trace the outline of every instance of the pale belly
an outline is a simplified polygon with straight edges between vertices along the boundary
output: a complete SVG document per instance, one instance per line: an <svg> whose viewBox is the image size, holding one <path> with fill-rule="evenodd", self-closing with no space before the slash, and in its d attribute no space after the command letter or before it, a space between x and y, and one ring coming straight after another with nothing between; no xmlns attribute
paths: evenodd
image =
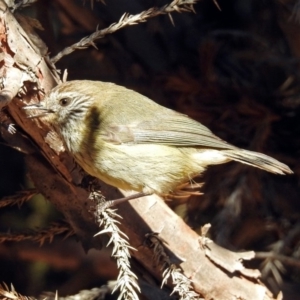
<svg viewBox="0 0 300 300"><path fill-rule="evenodd" d="M148 192L153 192L161 194L174 190L177 186L190 180L204 170L192 157L195 150L187 148L183 149L178 149L173 147L158 145L145 145L141 144L123 145L117 145L105 143L100 151L96 156L79 153L75 154L75 159L83 168L88 173L111 185L121 189Z"/></svg>

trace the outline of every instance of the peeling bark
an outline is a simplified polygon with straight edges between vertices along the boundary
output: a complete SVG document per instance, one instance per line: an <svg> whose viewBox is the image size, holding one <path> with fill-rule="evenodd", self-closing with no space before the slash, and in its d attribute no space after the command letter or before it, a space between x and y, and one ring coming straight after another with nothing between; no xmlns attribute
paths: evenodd
<svg viewBox="0 0 300 300"><path fill-rule="evenodd" d="M85 175L75 168L72 158L66 152L62 152L61 142L55 137L49 139L49 132L51 128L37 120L28 119L22 109L25 103L33 103L42 100L43 94L48 92L60 80L54 66L50 64L47 56L40 56L46 49L40 49L25 32L7 8L4 2L0 0L0 36L2 45L1 52L2 67L0 71L3 78L2 89L0 93L0 105L7 107L4 113L7 119L16 124L18 134L13 142L7 137L7 142L16 145L27 154L26 161L29 175L38 190L62 212L67 221L74 230L86 250L93 248L100 249L102 244L102 237L93 237L99 230L93 211L95 203L88 199L90 192L79 185ZM162 278L160 266L155 267L152 259L153 251L144 245L145 235L152 232L156 232L164 243L171 261L181 267L184 274L191 279L196 291L206 299L245 299L249 300L274 299L268 290L259 280L254 278L258 274L254 271L245 269L240 262L240 258L249 258L249 252L243 255L230 252L211 243L201 245L201 238L190 228L157 196L153 195L125 203L118 207L118 211L123 218L121 228L129 236L130 244L139 251L133 251L132 255L146 271L160 281ZM113 199L121 197L121 192L101 182L101 191L107 199Z"/></svg>

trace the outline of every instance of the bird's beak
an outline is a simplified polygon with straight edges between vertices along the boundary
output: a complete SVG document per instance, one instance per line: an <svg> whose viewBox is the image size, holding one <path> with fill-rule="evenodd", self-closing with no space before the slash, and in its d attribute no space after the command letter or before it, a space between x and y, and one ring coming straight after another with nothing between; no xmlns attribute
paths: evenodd
<svg viewBox="0 0 300 300"><path fill-rule="evenodd" d="M30 118L35 118L44 116L51 113L55 113L55 111L51 109L49 109L40 104L31 104L33 105L28 105L23 107L24 110L37 110L41 112L34 115L27 117Z"/></svg>

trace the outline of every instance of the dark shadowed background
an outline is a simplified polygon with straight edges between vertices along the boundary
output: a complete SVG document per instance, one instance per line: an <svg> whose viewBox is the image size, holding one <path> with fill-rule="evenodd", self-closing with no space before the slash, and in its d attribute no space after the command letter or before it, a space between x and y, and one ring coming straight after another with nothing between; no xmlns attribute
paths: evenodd
<svg viewBox="0 0 300 300"><path fill-rule="evenodd" d="M299 184L300 166L299 162L300 138L300 76L299 67L300 45L300 5L298 1L272 0L218 0L221 12L212 0L202 0L195 7L196 14L188 13L172 14L173 24L168 16L159 16L145 23L125 28L98 41L97 47L75 52L61 59L56 65L63 71L68 70L68 79L88 79L114 82L135 90L164 105L187 114L210 128L216 135L237 146L265 153L289 165L295 174L291 176L277 176L236 163L212 167L197 181L205 183L201 190L204 194L184 201L174 200L169 203L197 232L203 224L212 223L210 237L217 243L229 249L258 251L258 258L250 262L250 266L260 268L264 281L273 292L283 291L285 299L297 299L300 295L300 197ZM45 290L58 291L61 295L75 293L81 289L99 286L116 277L115 265L109 258L109 251L105 250L100 254L92 251L86 256L80 244L73 238L63 241L57 237L52 245L46 244L39 248L38 244L6 242L0 245L0 280L15 286L18 292L28 295L36 295ZM39 20L44 29L38 32L47 45L52 56L94 31L98 25L101 30L119 19L124 12L135 14L154 6L161 6L168 1L132 0L106 0L106 5L96 1L92 11L90 1L52 0L40 0L35 5L20 12ZM2 232L17 232L46 226L61 217L48 202L39 196L19 210L15 207L0 210L0 228ZM22 155L15 150L0 144L0 197L12 195L26 187L32 187L24 166ZM287 257L295 259L287 261Z"/></svg>

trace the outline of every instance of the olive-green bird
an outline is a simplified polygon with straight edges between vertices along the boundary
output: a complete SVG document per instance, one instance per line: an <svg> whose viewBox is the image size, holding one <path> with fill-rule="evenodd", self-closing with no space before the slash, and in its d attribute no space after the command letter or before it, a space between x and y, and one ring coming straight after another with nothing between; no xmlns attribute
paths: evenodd
<svg viewBox="0 0 300 300"><path fill-rule="evenodd" d="M214 135L207 127L185 115L159 105L141 94L115 84L97 81L78 80L66 82L58 85L47 95L41 104L28 106L27 108L40 110L39 117L55 127L65 143L66 147L74 157L78 164L88 173L115 187L127 190L132 190L140 192L164 194L175 190L177 186L190 180L195 176L201 173L210 165L225 163L234 160L277 174L292 173L288 166L264 154L241 149L226 142Z"/></svg>

